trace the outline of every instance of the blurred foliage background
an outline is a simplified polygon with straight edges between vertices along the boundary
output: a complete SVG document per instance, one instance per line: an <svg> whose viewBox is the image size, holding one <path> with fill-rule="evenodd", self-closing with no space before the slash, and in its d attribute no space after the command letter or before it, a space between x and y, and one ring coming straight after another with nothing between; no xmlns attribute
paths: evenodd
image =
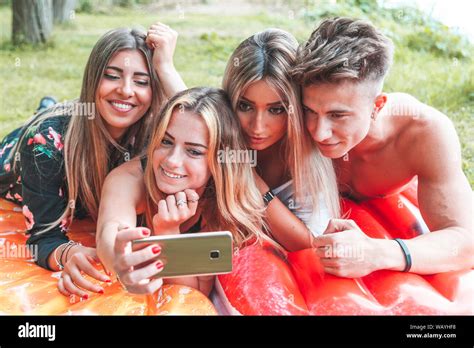
<svg viewBox="0 0 474 348"><path fill-rule="evenodd" d="M99 37L109 29L119 27L147 27L157 21L165 22L180 33L175 57L175 64L188 86L206 85L220 86L227 59L238 44L253 33L269 27L282 28L294 34L300 42L306 39L322 18L334 16L347 16L368 19L394 41L396 48L394 65L386 82L385 90L409 93L425 103L432 105L450 117L454 123L461 141L463 157L463 169L474 188L474 66L472 61L474 45L466 38L414 7L385 8L382 1L371 0L321 1L270 1L262 0L232 1L190 0L186 1L118 0L77 0L75 11L70 21L54 27L52 38L46 43L38 46L26 45L13 45L11 41L11 25L12 19L11 0L0 0L1 31L0 36L0 75L2 83L0 122L0 138L21 124L33 114L41 97L45 95L52 95L61 101L78 97L82 80L82 73L91 49Z"/></svg>

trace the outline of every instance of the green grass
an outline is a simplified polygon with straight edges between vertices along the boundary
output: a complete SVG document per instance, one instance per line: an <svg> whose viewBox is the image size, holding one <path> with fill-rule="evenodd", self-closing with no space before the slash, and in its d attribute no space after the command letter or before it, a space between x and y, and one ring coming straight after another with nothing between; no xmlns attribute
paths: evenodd
<svg viewBox="0 0 474 348"><path fill-rule="evenodd" d="M472 188L474 185L474 103L473 99L474 85L474 67L471 63L458 61L446 58L433 58L429 53L418 53L405 49L399 49L396 55L394 65L386 83L386 91L402 91L413 95L425 103L433 106L447 115L453 121L461 142L463 159L463 169L470 182Z"/></svg>
<svg viewBox="0 0 474 348"><path fill-rule="evenodd" d="M340 15L349 15L369 18L396 42L395 63L386 83L386 90L410 93L420 100L437 108L452 119L461 140L463 156L463 169L474 188L474 65L464 52L473 53L472 45L466 45L450 39L433 51L429 41L432 36L439 40L439 33L426 30L428 36L418 43L413 33L416 22L420 30L433 24L417 18L404 17L405 23L393 19L391 14L378 15L348 6L338 7L318 7L318 13L310 12L303 15L296 8L292 17L287 8L273 11L263 11L259 6L253 13L228 15L185 12L183 19L173 10L156 13L138 8L126 9L113 9L113 15L97 13L78 13L72 23L55 27L52 43L39 48L28 46L16 48L9 43L11 28L11 10L7 7L0 7L1 28L0 35L0 73L2 84L0 126L0 138L25 121L34 111L40 98L45 95L53 95L60 100L76 98L80 92L83 70L93 45L104 32L112 28L124 26L138 26L147 27L158 20L168 24L179 32L178 46L175 55L175 64L188 86L206 85L219 86L227 59L238 43L251 34L269 27L278 27L292 32L300 41L307 38L322 14L336 12Z"/></svg>

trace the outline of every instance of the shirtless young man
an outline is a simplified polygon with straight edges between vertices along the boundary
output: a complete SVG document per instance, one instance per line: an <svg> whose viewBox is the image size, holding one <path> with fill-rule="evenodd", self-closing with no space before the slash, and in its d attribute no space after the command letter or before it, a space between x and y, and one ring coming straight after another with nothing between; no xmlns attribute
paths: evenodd
<svg viewBox="0 0 474 348"><path fill-rule="evenodd" d="M389 195L402 191L414 178L418 177L418 197L421 214L431 232L403 242L412 257L411 273L430 274L474 267L473 209L472 190L462 170L460 145L455 129L447 116L407 94L382 92L383 83L392 61L393 43L369 23L344 17L324 20L300 49L295 68L292 75L303 88L303 101L307 128L323 155L333 159L341 193L358 200ZM380 269L407 270L408 259L397 241L368 238L352 220L332 220L323 236L318 237L315 242L326 272L345 277L359 277ZM338 247L356 247L363 251L363 258L334 257L325 251Z"/></svg>

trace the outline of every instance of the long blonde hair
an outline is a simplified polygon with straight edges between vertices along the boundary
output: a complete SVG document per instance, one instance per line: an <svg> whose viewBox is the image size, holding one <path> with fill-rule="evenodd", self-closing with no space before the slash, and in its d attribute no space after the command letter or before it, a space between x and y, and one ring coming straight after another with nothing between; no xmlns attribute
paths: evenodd
<svg viewBox="0 0 474 348"><path fill-rule="evenodd" d="M37 116L26 126L22 136L17 145L16 151L25 139L29 131L36 128L52 117L64 116L70 118L64 137L64 165L66 177L68 203L62 215L55 221L49 224L42 233L51 229L60 224L63 219L73 219L78 199L93 219L97 219L100 195L106 175L110 172L112 164L123 159L129 158L141 152L146 145L148 134L154 115L158 114L160 106L165 99L163 91L160 87L159 80L152 66L152 51L145 42L146 33L140 29L119 28L107 32L98 41L93 48L85 68L80 98L72 102L56 105ZM102 77L109 61L113 55L122 50L139 50L143 55L147 64L153 98L150 107L139 121L129 127L119 142L115 141L107 130L103 119L95 108L96 94ZM133 153L128 153L127 145ZM93 115L89 114L90 110L94 111ZM90 104L95 107L89 109Z"/></svg>
<svg viewBox="0 0 474 348"><path fill-rule="evenodd" d="M330 212L333 217L338 217L340 213L340 207L337 183L332 161L322 156L317 148L312 142L304 123L301 101L301 88L291 80L290 72L295 61L298 44L295 38L285 31L278 29L268 29L252 36L243 41L233 53L228 62L223 79L223 89L228 93L235 111L241 97L252 83L264 80L278 93L283 102L288 115L287 132L284 141L286 163L293 181L296 199L302 201L309 198L314 212L318 211L319 194L322 194Z"/></svg>
<svg viewBox="0 0 474 348"><path fill-rule="evenodd" d="M227 96L223 90L215 88L197 87L181 92L168 101L155 121L155 128L147 152L147 165L144 171L144 180L146 188L146 221L148 226L152 226L152 221L159 200L166 198L166 194L160 191L157 185L152 164L153 152L160 146L173 114L174 110L188 111L201 117L209 130L208 163L211 177L200 200L204 218L206 222L208 230L227 230L231 232L238 247L255 237L257 241L271 240L263 231L265 225L263 221L264 209L263 201L254 181L250 163L239 163L239 161L220 161L219 151L236 150L246 150L242 136L239 123L236 119Z"/></svg>

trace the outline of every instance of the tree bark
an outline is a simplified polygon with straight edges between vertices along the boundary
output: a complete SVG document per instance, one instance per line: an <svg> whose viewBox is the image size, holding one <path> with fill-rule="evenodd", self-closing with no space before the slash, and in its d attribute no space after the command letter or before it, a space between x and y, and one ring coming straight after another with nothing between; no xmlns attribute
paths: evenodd
<svg viewBox="0 0 474 348"><path fill-rule="evenodd" d="M124 7L129 7L133 5L133 0L113 0L113 4L117 6Z"/></svg>
<svg viewBox="0 0 474 348"><path fill-rule="evenodd" d="M33 1L29 0L12 0L12 14L13 18L12 23L12 40L15 45L26 42L33 44L44 43L47 41L51 34L53 26L53 17L52 0L37 0Z"/></svg>
<svg viewBox="0 0 474 348"><path fill-rule="evenodd" d="M76 7L76 0L53 0L53 12L54 22L57 23L64 23L71 20L73 16L74 12L74 10Z"/></svg>

